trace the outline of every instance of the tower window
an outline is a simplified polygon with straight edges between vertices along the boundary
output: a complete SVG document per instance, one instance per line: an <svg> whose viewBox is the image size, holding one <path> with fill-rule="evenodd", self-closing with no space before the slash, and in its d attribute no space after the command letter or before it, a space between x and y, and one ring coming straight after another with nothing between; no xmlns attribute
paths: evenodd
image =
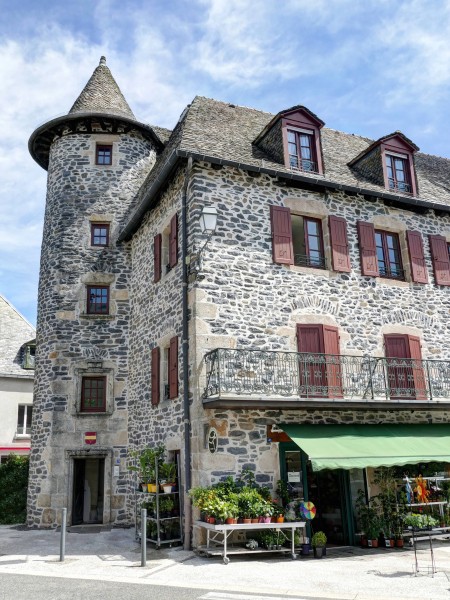
<svg viewBox="0 0 450 600"><path fill-rule="evenodd" d="M96 165L112 165L112 145L101 145L97 144L96 149Z"/></svg>
<svg viewBox="0 0 450 600"><path fill-rule="evenodd" d="M106 376L101 376L97 377L82 377L81 404L81 412L105 412L106 408Z"/></svg>
<svg viewBox="0 0 450 600"><path fill-rule="evenodd" d="M109 314L109 286L87 286L87 314Z"/></svg>
<svg viewBox="0 0 450 600"><path fill-rule="evenodd" d="M91 223L91 246L108 246L109 242L109 224L105 224Z"/></svg>

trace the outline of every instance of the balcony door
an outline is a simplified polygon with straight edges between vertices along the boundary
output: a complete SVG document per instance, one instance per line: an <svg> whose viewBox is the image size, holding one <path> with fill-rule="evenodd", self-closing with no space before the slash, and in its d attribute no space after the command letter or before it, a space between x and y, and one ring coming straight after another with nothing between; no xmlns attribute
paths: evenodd
<svg viewBox="0 0 450 600"><path fill-rule="evenodd" d="M389 334L384 336L385 346L385 351L387 359L387 374L389 391L391 399L408 399L413 398L422 400L427 398L426 387L422 358L420 342L420 338L404 334Z"/></svg>
<svg viewBox="0 0 450 600"><path fill-rule="evenodd" d="M302 354L299 358L300 397L315 397L342 398L342 377L340 359L339 334L337 327L318 324L297 324L297 340L298 352Z"/></svg>

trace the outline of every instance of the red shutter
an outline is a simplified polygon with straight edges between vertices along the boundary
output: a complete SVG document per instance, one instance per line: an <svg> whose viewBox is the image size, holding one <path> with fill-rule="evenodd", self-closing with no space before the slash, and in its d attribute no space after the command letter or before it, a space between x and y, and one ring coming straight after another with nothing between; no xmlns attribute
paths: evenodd
<svg viewBox="0 0 450 600"><path fill-rule="evenodd" d="M271 213L272 239L273 262L280 264L294 264L293 255L292 230L290 210L288 208L272 206L270 208Z"/></svg>
<svg viewBox="0 0 450 600"><path fill-rule="evenodd" d="M430 235L429 238L432 260L436 285L450 285L450 264L447 240L443 236L435 235Z"/></svg>
<svg viewBox="0 0 450 600"><path fill-rule="evenodd" d="M151 365L151 401L152 405L158 405L160 400L160 351L159 347L152 348L151 357L152 362Z"/></svg>
<svg viewBox="0 0 450 600"><path fill-rule="evenodd" d="M418 283L428 283L428 275L425 262L422 237L420 233L415 231L407 231L406 236L411 266L411 271L412 281Z"/></svg>
<svg viewBox="0 0 450 600"><path fill-rule="evenodd" d="M177 263L178 255L178 219L177 213L172 217L170 225L169 246L169 265L172 269Z"/></svg>
<svg viewBox="0 0 450 600"><path fill-rule="evenodd" d="M323 338L322 325L307 325L297 324L297 342L298 352L303 353L316 353L321 354L324 352L323 345Z"/></svg>
<svg viewBox="0 0 450 600"><path fill-rule="evenodd" d="M170 339L169 358L169 398L172 399L178 397L178 337L174 337Z"/></svg>
<svg viewBox="0 0 450 600"><path fill-rule="evenodd" d="M332 255L332 263L334 271L350 272L351 270L347 232L347 223L345 219L341 217L329 216L329 225L331 245Z"/></svg>
<svg viewBox="0 0 450 600"><path fill-rule="evenodd" d="M379 276L378 262L377 258L374 227L372 223L358 221L357 226L359 239L361 262L361 271L362 275L373 276Z"/></svg>
<svg viewBox="0 0 450 600"><path fill-rule="evenodd" d="M342 387L342 380L341 365L339 356L340 354L339 333L337 328L331 326L323 325L324 350L326 357L326 384L328 387L328 391L327 396L334 398L343 398Z"/></svg>
<svg viewBox="0 0 450 600"><path fill-rule="evenodd" d="M162 238L162 234L157 234L154 238L154 282L158 282L161 278L161 260Z"/></svg>
<svg viewBox="0 0 450 600"><path fill-rule="evenodd" d="M384 336L385 344L386 356L393 361L387 360L387 365L388 383L390 390L390 395L391 399L412 399L410 398L422 399L426 399L426 387L420 345L420 339L415 336L411 336L404 334L388 334Z"/></svg>
<svg viewBox="0 0 450 600"><path fill-rule="evenodd" d="M413 380L414 380L415 394L416 399L427 399L426 386L422 358L420 338L413 336L408 336Z"/></svg>

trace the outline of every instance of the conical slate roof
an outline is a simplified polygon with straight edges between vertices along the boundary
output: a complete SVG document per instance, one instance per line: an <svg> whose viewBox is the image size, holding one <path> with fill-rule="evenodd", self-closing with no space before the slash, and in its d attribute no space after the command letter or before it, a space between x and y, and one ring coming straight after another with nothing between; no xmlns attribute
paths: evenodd
<svg viewBox="0 0 450 600"><path fill-rule="evenodd" d="M115 115L129 118L135 120L135 116L129 106L106 64L106 58L102 56L99 65L95 70L81 93L70 110L68 114L81 113L101 113Z"/></svg>

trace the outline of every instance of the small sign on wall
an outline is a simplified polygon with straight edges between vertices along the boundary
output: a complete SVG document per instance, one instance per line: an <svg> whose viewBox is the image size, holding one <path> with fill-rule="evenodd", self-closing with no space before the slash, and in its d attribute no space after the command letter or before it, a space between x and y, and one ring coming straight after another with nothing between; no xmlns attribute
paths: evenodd
<svg viewBox="0 0 450 600"><path fill-rule="evenodd" d="M85 432L85 444L90 445L92 445L96 444L97 438L97 433L95 432Z"/></svg>
<svg viewBox="0 0 450 600"><path fill-rule="evenodd" d="M273 442L288 442L292 441L287 434L283 431L276 425L267 425L267 439L268 443Z"/></svg>

